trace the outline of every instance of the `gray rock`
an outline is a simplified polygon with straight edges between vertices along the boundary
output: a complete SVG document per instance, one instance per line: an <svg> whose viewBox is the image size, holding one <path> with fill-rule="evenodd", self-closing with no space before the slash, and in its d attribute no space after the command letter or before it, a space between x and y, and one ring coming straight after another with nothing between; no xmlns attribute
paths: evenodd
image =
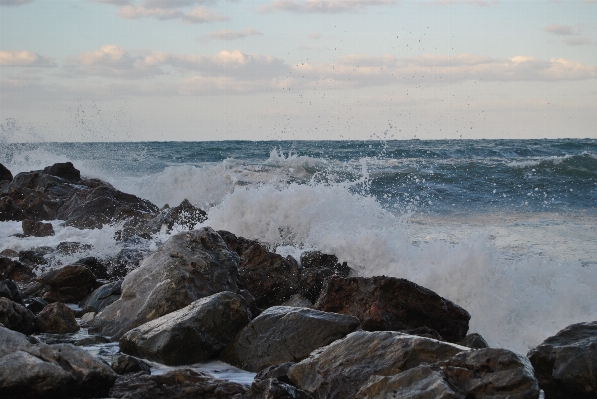
<svg viewBox="0 0 597 399"><path fill-rule="evenodd" d="M41 237L54 236L55 232L51 223L44 223L40 221L27 220L23 220L22 223L23 234L26 236Z"/></svg>
<svg viewBox="0 0 597 399"><path fill-rule="evenodd" d="M474 349L479 349L488 348L489 346L487 342L485 340L480 334L476 333L471 333L473 334L468 334L464 339L458 342L459 345L465 346Z"/></svg>
<svg viewBox="0 0 597 399"><path fill-rule="evenodd" d="M47 167L43 171L47 174L59 177L64 179L72 183L78 183L81 179L81 175L79 170L75 168L71 162L64 163L57 163Z"/></svg>
<svg viewBox="0 0 597 399"><path fill-rule="evenodd" d="M122 284L122 297L99 313L92 323L89 331L117 340L126 332L142 324L182 308L201 298L223 291L237 292L236 284L238 256L228 249L221 237L209 227L174 235L154 253L143 261L139 268L127 275Z"/></svg>
<svg viewBox="0 0 597 399"><path fill-rule="evenodd" d="M0 322L7 328L26 334L32 334L35 330L35 315L28 309L21 305L6 298L0 298Z"/></svg>
<svg viewBox="0 0 597 399"><path fill-rule="evenodd" d="M134 357L122 354L113 359L112 368L117 374L121 375L140 372L146 374L150 374L151 370L150 366L146 363Z"/></svg>
<svg viewBox="0 0 597 399"><path fill-rule="evenodd" d="M268 379L273 378L280 380L280 381L289 384L293 384L288 377L288 373L291 366L295 364L295 362L288 362L284 363L270 366L262 370L256 374L255 379L260 380L264 380Z"/></svg>
<svg viewBox="0 0 597 399"><path fill-rule="evenodd" d="M97 313L101 311L106 307L113 303L121 297L121 290L122 280L120 280L115 282L103 285L92 292L89 296L79 303L80 308L88 312L95 312Z"/></svg>
<svg viewBox="0 0 597 399"><path fill-rule="evenodd" d="M313 352L308 358L292 366L289 372L290 379L295 383L297 387L304 390L316 398L322 399L329 398L351 398L373 375L395 375L425 363L434 363L441 360L445 360L463 351L469 351L468 348L432 339L408 335L388 331L378 332L356 331L347 336Z"/></svg>
<svg viewBox="0 0 597 399"><path fill-rule="evenodd" d="M531 350L527 355L533 366L538 379L540 388L544 390L546 399L553 399L576 398L580 399L597 398L597 321L573 324L560 331L554 336L548 338L536 348Z"/></svg>
<svg viewBox="0 0 597 399"><path fill-rule="evenodd" d="M95 277L85 265L79 264L71 264L59 268L53 269L39 276L36 281L51 288L43 294L42 298L49 302L55 302L57 301L71 303L80 301L86 297L99 285Z"/></svg>
<svg viewBox="0 0 597 399"><path fill-rule="evenodd" d="M69 344L48 345L43 343L31 344L25 335L0 327L0 397L7 398L41 398L98 397L107 396L116 376L109 366L91 356L84 350Z"/></svg>
<svg viewBox="0 0 597 399"><path fill-rule="evenodd" d="M37 327L40 331L48 333L72 333L77 332L80 328L77 323L74 313L69 307L62 303L57 302L47 305L37 316Z"/></svg>
<svg viewBox="0 0 597 399"><path fill-rule="evenodd" d="M259 380L254 380L251 386L249 394L249 399L313 399L313 397L304 391L293 386L282 382L276 379L272 378L271 379Z"/></svg>
<svg viewBox="0 0 597 399"><path fill-rule="evenodd" d="M306 358L312 351L343 337L360 327L356 317L318 311L313 309L276 306L267 309L244 328L224 351L219 359L249 371L257 372L269 366L290 361L299 361Z"/></svg>
<svg viewBox="0 0 597 399"><path fill-rule="evenodd" d="M135 356L149 359L168 365L183 365L196 363L217 357L235 336L251 319L251 314L245 301L241 296L228 292L222 292L198 300L183 308L137 327L129 331L121 337L119 343L122 352Z"/></svg>
<svg viewBox="0 0 597 399"><path fill-rule="evenodd" d="M17 284L11 280L7 279L0 282L0 296L11 300L20 304L23 304L22 297L20 290Z"/></svg>
<svg viewBox="0 0 597 399"><path fill-rule="evenodd" d="M25 282L29 280L34 277L34 274L31 267L24 265L20 262L9 257L4 256L0 256L0 280L8 279L19 282Z"/></svg>

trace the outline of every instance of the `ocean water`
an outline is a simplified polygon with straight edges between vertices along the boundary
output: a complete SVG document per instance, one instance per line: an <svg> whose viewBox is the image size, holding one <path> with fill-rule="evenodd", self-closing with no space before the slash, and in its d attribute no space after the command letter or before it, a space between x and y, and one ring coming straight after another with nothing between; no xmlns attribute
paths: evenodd
<svg viewBox="0 0 597 399"><path fill-rule="evenodd" d="M493 347L503 347L523 353L571 323L597 320L597 140L492 140L410 141L331 141L263 142L241 141L209 142L59 143L0 144L0 161L14 173L39 169L57 162L72 161L84 176L103 179L121 190L152 201L158 206L177 205L185 198L208 212L207 225L267 243L279 253L299 257L302 251L314 249L335 254L362 276L385 275L406 278L431 289L468 310L472 314L470 331L480 333ZM123 245L113 239L117 226L105 226L100 230L81 230L60 226L60 221L52 221L57 235L47 238L16 238L11 235L21 232L20 222L0 222L0 249L30 249L41 245L55 246L62 241L77 241L93 245L90 251L54 259L56 265L71 262L83 256L108 256L116 254ZM153 251L169 237L162 232L140 246Z"/></svg>

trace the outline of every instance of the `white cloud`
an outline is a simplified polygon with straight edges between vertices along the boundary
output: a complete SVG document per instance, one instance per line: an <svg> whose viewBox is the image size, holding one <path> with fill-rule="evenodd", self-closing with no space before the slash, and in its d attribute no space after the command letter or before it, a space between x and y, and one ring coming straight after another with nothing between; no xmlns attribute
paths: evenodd
<svg viewBox="0 0 597 399"><path fill-rule="evenodd" d="M339 13L361 11L370 6L389 5L395 4L397 0L303 0L276 0L271 3L260 6L258 10L263 13L279 11L287 11L304 14L315 13L330 13L328 14Z"/></svg>
<svg viewBox="0 0 597 399"><path fill-rule="evenodd" d="M159 20L169 20L178 19L184 22L193 24L229 20L227 16L216 13L199 6L197 6L188 11L184 11L176 9L156 8L150 8L139 5L127 5L118 10L118 15L124 18L129 19L149 18L153 17Z"/></svg>
<svg viewBox="0 0 597 399"><path fill-rule="evenodd" d="M33 2L34 0L0 0L0 6L18 6Z"/></svg>
<svg viewBox="0 0 597 399"><path fill-rule="evenodd" d="M263 33L256 30L252 28L248 28L248 29L241 31L228 30L224 30L213 32L207 36L202 37L203 40L208 39L206 40L212 39L229 41L234 40L245 38L249 36L259 35L263 35Z"/></svg>
<svg viewBox="0 0 597 399"><path fill-rule="evenodd" d="M564 25L556 24L547 25L544 29L546 32L558 35L572 35L576 34L576 33L573 27Z"/></svg>
<svg viewBox="0 0 597 399"><path fill-rule="evenodd" d="M0 50L0 66L11 67L56 67L56 64L53 58L46 56L41 56L26 50L18 51L8 51Z"/></svg>

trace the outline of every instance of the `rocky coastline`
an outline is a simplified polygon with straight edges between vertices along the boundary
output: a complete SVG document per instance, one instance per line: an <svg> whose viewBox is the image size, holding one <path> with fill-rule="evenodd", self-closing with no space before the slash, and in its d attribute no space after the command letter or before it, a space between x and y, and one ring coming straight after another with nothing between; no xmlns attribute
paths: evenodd
<svg viewBox="0 0 597 399"><path fill-rule="evenodd" d="M491 348L479 334L468 334L470 314L454 302L408 280L383 276L361 277L330 253L304 252L299 260L277 254L263 243L207 227L193 229L206 219L206 213L185 200L179 206L159 208L150 202L118 190L101 180L84 178L69 161L15 176L0 164L0 221L21 221L23 236L42 237L55 235L50 219L80 229L94 229L117 222L116 239L123 243L149 238L158 232L180 226L187 230L175 234L153 252L124 248L115 258L85 257L69 264L47 267L47 259L56 253L77 253L83 244L72 241L25 251L6 249L0 254L0 398L235 398L239 399L342 398L530 398L597 398L597 321L570 325L523 356L503 348ZM251 385L245 385L191 369L190 365L216 359L257 374ZM109 365L80 346L117 341L120 350ZM75 333L84 326L92 335L70 344L43 338ZM164 374L151 374L150 361L174 367Z"/></svg>

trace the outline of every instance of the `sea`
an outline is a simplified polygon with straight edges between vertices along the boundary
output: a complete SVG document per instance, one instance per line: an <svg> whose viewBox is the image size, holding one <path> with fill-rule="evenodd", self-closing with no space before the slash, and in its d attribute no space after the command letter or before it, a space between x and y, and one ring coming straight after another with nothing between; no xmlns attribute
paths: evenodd
<svg viewBox="0 0 597 399"><path fill-rule="evenodd" d="M359 276L383 275L405 278L428 288L466 309L471 314L470 331L480 333L492 347L504 347L523 354L571 323L597 320L597 139L564 139L560 140L318 141L226 141L192 142L0 143L0 161L14 173L41 169L54 163L70 161L86 177L105 180L120 190L151 201L158 206L176 206L185 198L206 211L209 219L194 228L208 226L267 243L273 251L298 258L304 250L318 250L335 255ZM75 257L94 256L105 257L117 254L124 244L113 238L118 225L105 225L102 229L84 230L61 226L61 220L52 220L57 235L45 238L18 238L13 235L22 232L20 222L0 222L0 249L26 250L41 246L54 246L63 241L76 241L93 246ZM134 243L150 253L182 228L176 227L172 234L162 231L150 239ZM66 255L53 259L53 267L77 260Z"/></svg>

